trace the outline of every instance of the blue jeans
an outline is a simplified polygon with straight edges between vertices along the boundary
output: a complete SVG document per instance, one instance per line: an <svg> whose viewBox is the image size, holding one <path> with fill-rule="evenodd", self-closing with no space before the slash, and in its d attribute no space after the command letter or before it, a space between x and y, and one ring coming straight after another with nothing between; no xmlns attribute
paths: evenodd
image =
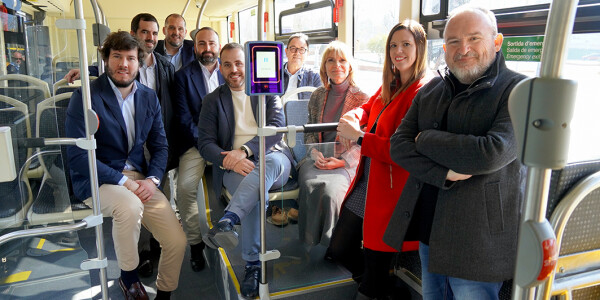
<svg viewBox="0 0 600 300"><path fill-rule="evenodd" d="M246 177L232 171L225 173L223 179L223 185L234 195L225 210L235 213L241 219L242 235L242 258L246 261L255 261L259 260L260 245L260 224L259 169L257 165ZM265 156L266 162L265 179L266 193L265 198L268 202L268 190L276 188L280 188L287 183L291 169L291 163L287 156L280 152L272 152Z"/></svg>
<svg viewBox="0 0 600 300"><path fill-rule="evenodd" d="M450 300L454 299L461 300L468 300L472 299L485 300L499 300L498 294L502 286L503 282L484 282L467 280L438 274L429 272L429 246L420 242L419 253L421 261L423 300Z"/></svg>

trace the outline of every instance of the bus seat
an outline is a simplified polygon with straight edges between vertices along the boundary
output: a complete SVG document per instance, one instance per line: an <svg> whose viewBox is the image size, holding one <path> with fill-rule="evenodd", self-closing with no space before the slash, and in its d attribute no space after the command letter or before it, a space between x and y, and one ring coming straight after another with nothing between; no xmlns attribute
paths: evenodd
<svg viewBox="0 0 600 300"><path fill-rule="evenodd" d="M13 141L13 151L15 158L15 168L19 170L19 175L13 181L0 183L0 231L7 228L20 227L25 219L25 213L31 203L32 194L25 170L27 169L27 162L30 152L27 148L22 147L18 147L17 139L30 136L30 126L27 105L15 99L0 94L0 126L6 126L11 128L11 134Z"/></svg>
<svg viewBox="0 0 600 300"><path fill-rule="evenodd" d="M0 94L6 96L13 98L28 105L29 112L34 112L38 103L47 98L50 97L50 90L47 82L31 76L20 74L10 74L6 75L0 75Z"/></svg>
<svg viewBox="0 0 600 300"><path fill-rule="evenodd" d="M569 164L563 169L552 172L548 209L549 220L556 234L559 250L557 266L547 281L538 288L538 298L548 299L552 296L569 299L596 299L600 293L600 223L598 222L600 214L600 160Z"/></svg>
<svg viewBox="0 0 600 300"><path fill-rule="evenodd" d="M37 196L28 212L29 223L33 225L81 220L92 213L91 209L73 195L66 156L66 146L52 146L37 150L43 152L40 161L44 174ZM38 106L36 114L36 137L48 138L65 137L65 125L66 113L71 93L65 93L43 100Z"/></svg>
<svg viewBox="0 0 600 300"><path fill-rule="evenodd" d="M70 85L66 79L60 79L60 80L56 82L53 86L53 95L58 95L64 93L69 93L73 92L78 89L81 85L81 81L80 80L76 80L71 84ZM89 78L90 82L96 79L98 77L93 76L89 76Z"/></svg>
<svg viewBox="0 0 600 300"><path fill-rule="evenodd" d="M6 96L10 97L26 104L29 113L35 113L38 102L39 103L50 96L50 90L47 82L31 76L20 74L10 74L0 76L0 94ZM38 160L34 160L29 164L28 175L29 178L37 178L41 177ZM31 127L33 127L35 120L31 119L29 121ZM31 132L26 136L31 138ZM31 150L28 150L28 155L31 155Z"/></svg>
<svg viewBox="0 0 600 300"><path fill-rule="evenodd" d="M313 92L318 88L311 86L301 86L303 87L298 87L298 88L291 91L286 92L281 98L282 100L282 105L286 106L285 105L288 101L293 100L298 100L297 95L304 92ZM308 102L308 99L299 99L302 100L307 100Z"/></svg>

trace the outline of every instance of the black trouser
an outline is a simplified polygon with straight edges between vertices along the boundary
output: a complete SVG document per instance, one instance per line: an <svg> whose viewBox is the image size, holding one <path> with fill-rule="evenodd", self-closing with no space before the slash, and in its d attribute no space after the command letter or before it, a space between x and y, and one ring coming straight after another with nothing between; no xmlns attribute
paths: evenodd
<svg viewBox="0 0 600 300"><path fill-rule="evenodd" d="M327 250L326 257L340 264L350 271L354 279L358 279L362 276L365 269L364 262L364 256L362 248L362 231L363 219L344 207L341 211L340 215L333 232L330 244Z"/></svg>
<svg viewBox="0 0 600 300"><path fill-rule="evenodd" d="M366 248L364 250L364 256L365 268L364 275L358 289L360 293L372 298L382 299L386 294L391 285L389 273L391 267L391 263L396 253L394 252L385 252L377 251Z"/></svg>

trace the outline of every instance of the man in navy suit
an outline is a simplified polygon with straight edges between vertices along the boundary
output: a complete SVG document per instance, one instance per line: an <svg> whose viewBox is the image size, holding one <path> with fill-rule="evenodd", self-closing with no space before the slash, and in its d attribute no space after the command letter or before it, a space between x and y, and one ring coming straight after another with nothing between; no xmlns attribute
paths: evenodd
<svg viewBox="0 0 600 300"><path fill-rule="evenodd" d="M243 47L235 42L224 46L220 55L221 60L220 69L226 82L204 98L198 126L199 135L198 146L202 157L213 163L213 187L218 199L223 185L234 194L225 211L225 215L204 237L204 241L210 248L234 248L238 243L238 235L233 229L233 225L241 222L242 230L242 258L246 261L245 276L241 286L241 293L245 298L258 296L258 279L260 272L260 263L259 259L260 245L259 172L258 166L259 139L257 135L258 121L258 97L248 97L244 91L245 83L244 54ZM292 158L289 150L282 140L282 133L266 138L265 159L266 163L265 174L266 193L273 188L281 188L287 181L292 170ZM268 96L266 100L266 126L284 127L285 121L280 97Z"/></svg>
<svg viewBox="0 0 600 300"><path fill-rule="evenodd" d="M177 71L191 62L195 60L194 49L194 42L185 39L187 32L185 19L180 15L175 13L169 15L165 20L165 24L163 28L163 32L166 39L158 41L158 42L156 51L160 54L167 57L175 67L175 71Z"/></svg>
<svg viewBox="0 0 600 300"><path fill-rule="evenodd" d="M130 34L135 37L141 42L146 54L143 62L140 66L140 70L136 79L141 83L155 91L159 99L165 132L168 140L169 148L169 155L167 163L167 171L177 167L179 159L179 156L174 155L175 152L172 146L176 143L172 138L176 136L170 131L177 125L174 118L174 110L171 98L171 89L175 71L173 65L163 56L155 52L158 41L159 24L157 19L153 15L146 13L140 13L133 18L131 22ZM153 264L151 258L150 235L146 229L142 228L139 245L140 257L140 264L138 270L140 276L147 277L153 275ZM64 77L70 82L80 78L80 69L73 69ZM98 66L92 66L89 68L90 76L98 76Z"/></svg>
<svg viewBox="0 0 600 300"><path fill-rule="evenodd" d="M187 236L188 242L191 246L191 264L193 271L198 272L204 268L205 263L202 253L205 246L203 242L198 213L197 196L198 186L203 174L205 166L205 161L200 155L197 148L198 132L198 124L203 98L224 82L218 67L218 53L220 47L218 34L212 28L204 27L196 32L194 51L197 59L176 72L173 88L173 97L175 109L175 118L178 122L178 130L174 133L173 141L177 144L173 145L175 151L174 156L179 158L179 164L177 180L177 204Z"/></svg>
<svg viewBox="0 0 600 300"><path fill-rule="evenodd" d="M92 107L99 119L99 128L95 134L100 202L102 214L113 218L113 240L121 275L119 283L126 299L148 299L148 295L139 280L136 269L139 261L137 247L141 224L149 229L161 244L162 250L156 284L158 290L156 299L169 299L171 291L177 288L180 270L185 251L186 239L182 229L167 199L157 188L164 173L167 161L168 147L162 121L160 104L154 91L136 81L140 65L144 60L144 50L136 38L126 32L120 31L109 35L103 44L102 55L107 72L91 83L90 91ZM89 204L91 200L91 192L87 151L70 145L67 151L75 196ZM67 136L75 138L85 137L85 125L81 89L73 93L67 112L66 127ZM146 160L144 153L144 145L148 150L151 159Z"/></svg>

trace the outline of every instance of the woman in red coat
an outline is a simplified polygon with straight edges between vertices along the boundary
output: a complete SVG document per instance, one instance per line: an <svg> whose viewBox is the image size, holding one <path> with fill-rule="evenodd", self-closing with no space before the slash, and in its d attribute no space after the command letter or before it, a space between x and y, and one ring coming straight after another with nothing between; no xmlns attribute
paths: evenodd
<svg viewBox="0 0 600 300"><path fill-rule="evenodd" d="M356 176L346 195L342 210L327 253L334 260L343 264L353 273L353 277L360 280L357 299L368 299L384 297L391 261L396 250L384 243L382 237L409 174L403 169L392 161L389 151L390 147L390 138L400 124L418 90L425 84L426 62L426 33L417 21L405 20L393 28L388 35L383 75L383 85L370 99L366 104L345 114L340 121L337 131L344 143L355 142L361 146L361 159ZM361 239L364 246L364 258L361 258ZM360 128L366 125L365 132Z"/></svg>

